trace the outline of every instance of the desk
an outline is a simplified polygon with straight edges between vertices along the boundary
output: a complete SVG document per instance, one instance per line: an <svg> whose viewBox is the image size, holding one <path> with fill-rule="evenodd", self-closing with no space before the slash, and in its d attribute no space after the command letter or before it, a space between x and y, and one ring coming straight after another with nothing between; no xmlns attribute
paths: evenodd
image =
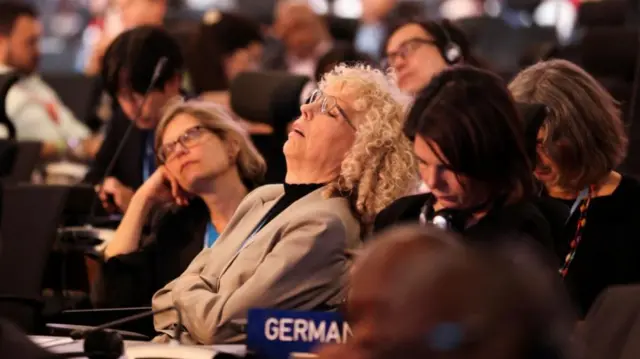
<svg viewBox="0 0 640 359"><path fill-rule="evenodd" d="M140 341L125 341L125 357L127 357L129 350L140 353L142 349L156 349L160 352L166 353L168 348L181 348L187 351L192 349L197 351L201 354L204 353L210 359L217 353L227 353L243 357L246 353L246 347L243 345L224 345L202 346L172 346L169 344L158 344ZM83 340L74 340L68 337L36 336L28 336L32 341L41 347L51 352L60 354L64 353L83 352ZM175 358L181 357L197 359L199 357L186 354L183 356L171 356ZM154 356L154 357L163 358L163 356Z"/></svg>

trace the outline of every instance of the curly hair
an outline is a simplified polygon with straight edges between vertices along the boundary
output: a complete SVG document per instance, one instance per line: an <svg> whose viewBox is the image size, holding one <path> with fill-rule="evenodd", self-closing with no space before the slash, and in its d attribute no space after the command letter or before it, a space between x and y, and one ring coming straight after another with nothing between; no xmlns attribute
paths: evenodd
<svg viewBox="0 0 640 359"><path fill-rule="evenodd" d="M347 153L341 165L340 175L328 185L325 196L344 196L350 199L363 224L368 225L372 223L376 214L396 199L407 194L417 182L417 167L411 144L402 132L406 111L411 98L402 94L396 85L394 76L366 65L360 64L349 66L340 63L331 71L325 74L319 85L321 90L332 84L342 85L347 91L351 91L356 99L351 105L359 118L359 123L354 144Z"/></svg>

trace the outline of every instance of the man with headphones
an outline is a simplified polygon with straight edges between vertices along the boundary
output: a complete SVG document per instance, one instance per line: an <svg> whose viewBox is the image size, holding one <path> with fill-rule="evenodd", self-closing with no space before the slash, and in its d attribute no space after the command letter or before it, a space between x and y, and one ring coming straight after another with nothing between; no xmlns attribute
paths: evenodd
<svg viewBox="0 0 640 359"><path fill-rule="evenodd" d="M407 93L414 95L429 83L432 77L452 65L459 64L467 64L481 68L479 61L472 55L469 43L462 31L448 21L439 22L435 21L409 22L393 27L385 44L385 51L384 66L393 68L396 72L398 77L398 86Z"/></svg>

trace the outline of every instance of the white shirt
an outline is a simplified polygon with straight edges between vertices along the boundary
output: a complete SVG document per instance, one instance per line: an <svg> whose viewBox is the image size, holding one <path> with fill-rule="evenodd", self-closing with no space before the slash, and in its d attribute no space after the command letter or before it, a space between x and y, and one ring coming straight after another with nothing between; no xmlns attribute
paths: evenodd
<svg viewBox="0 0 640 359"><path fill-rule="evenodd" d="M70 142L83 139L90 135L89 129L73 115L71 111L64 105L55 92L35 73L22 79L10 89L6 99L6 112L9 118L15 126L18 140L29 140L54 143L66 147ZM12 71L10 67L0 64L0 74L5 74ZM0 137L7 137L6 131L0 131Z"/></svg>

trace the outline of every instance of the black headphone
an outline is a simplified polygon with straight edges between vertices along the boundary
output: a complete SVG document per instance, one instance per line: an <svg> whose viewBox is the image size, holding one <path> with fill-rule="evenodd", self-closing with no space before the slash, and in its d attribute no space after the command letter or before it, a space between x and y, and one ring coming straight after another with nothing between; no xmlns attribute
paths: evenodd
<svg viewBox="0 0 640 359"><path fill-rule="evenodd" d="M443 58L448 65L453 65L460 62L463 56L461 47L457 43L453 41L445 25L438 22L434 22L444 36L445 44L440 48L441 54Z"/></svg>

